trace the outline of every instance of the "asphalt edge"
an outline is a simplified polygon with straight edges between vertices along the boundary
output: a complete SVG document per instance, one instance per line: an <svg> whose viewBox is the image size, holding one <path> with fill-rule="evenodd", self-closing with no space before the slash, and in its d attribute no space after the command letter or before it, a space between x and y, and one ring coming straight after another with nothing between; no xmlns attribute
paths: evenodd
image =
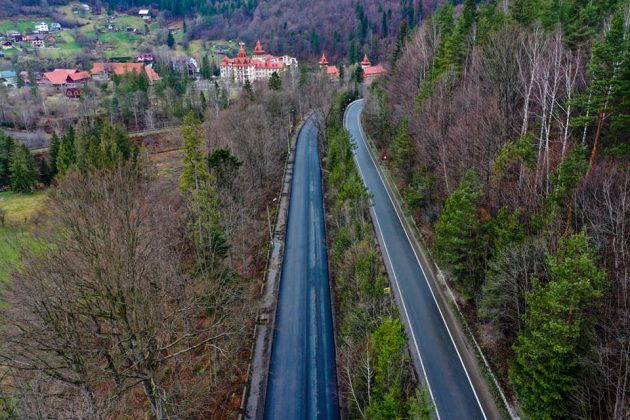
<svg viewBox="0 0 630 420"><path fill-rule="evenodd" d="M510 418L518 419L514 409L508 402L506 397L476 339L465 319L453 293L446 281L445 276L433 259L414 221L415 230L411 227L406 214L401 207L399 200L400 194L396 187L391 185L391 180L383 171L381 165L377 163L376 168L384 181L384 185L394 199L391 200L414 249L419 257L426 273L426 277L437 298L436 301L452 334L453 341L458 349L466 369L471 372L470 379L474 384L474 388L479 394L483 403L483 408L491 418L501 418L496 401L495 395L490 391L487 375L479 366L480 362L484 364L485 370L490 374L493 387L497 389L502 403ZM379 162L378 156L375 156L374 144L364 132L360 121L361 130L365 137L368 150L375 162ZM353 105L366 99L362 98L349 103L344 114L344 126L347 110ZM400 306L400 300L399 291L395 289L395 297ZM391 266L386 262L387 271L390 276ZM405 328L408 334L410 327L405 321ZM417 355L411 354L414 360L419 360ZM374 220L375 216L371 208L370 213ZM376 232L377 238L382 242L380 235ZM418 369L416 363L416 374L420 376ZM457 311L457 315L453 314L453 310ZM473 347L469 341L473 341ZM426 378L422 378L424 383Z"/></svg>
<svg viewBox="0 0 630 420"><path fill-rule="evenodd" d="M282 266L284 255L286 226L288 219L296 144L298 139L305 124L311 116L310 112L303 117L288 146L288 153L285 165L281 190L277 200L276 215L272 238L267 253L264 281L261 285L261 298L256 317L253 333L254 340L252 345L250 362L247 371L247 381L241 399L239 419L245 419L258 420L263 419L273 338L274 334Z"/></svg>
<svg viewBox="0 0 630 420"><path fill-rule="evenodd" d="M340 366L338 358L339 343L336 307L331 261L332 257L331 252L329 232L328 226L329 220L328 192L326 183L327 179L327 174L323 159L328 157L328 132L323 133L318 129L318 149L320 172L320 179L322 191L322 202L324 214L324 229L326 250L330 307L332 319L333 337L335 357L336 389L339 418L344 419L347 413L345 399L341 397L341 387L339 378L341 377ZM327 124L323 126L328 130Z"/></svg>

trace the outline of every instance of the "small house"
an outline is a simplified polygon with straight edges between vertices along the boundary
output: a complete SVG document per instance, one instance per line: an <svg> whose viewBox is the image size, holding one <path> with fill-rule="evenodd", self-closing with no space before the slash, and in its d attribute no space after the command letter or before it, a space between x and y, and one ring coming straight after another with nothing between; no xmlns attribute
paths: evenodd
<svg viewBox="0 0 630 420"><path fill-rule="evenodd" d="M199 73L200 69L197 60L191 57L185 56L181 56L177 57L174 57L171 59L173 71L183 74L186 74L191 77L195 77Z"/></svg>
<svg viewBox="0 0 630 420"><path fill-rule="evenodd" d="M7 37L10 41L17 42L21 42L23 41L23 37L22 34L18 31L12 30L8 30L7 33Z"/></svg>
<svg viewBox="0 0 630 420"><path fill-rule="evenodd" d="M3 70L5 71L0 71L0 83L8 87L15 87L17 84L17 73L13 70Z"/></svg>
<svg viewBox="0 0 630 420"><path fill-rule="evenodd" d="M2 49L6 50L9 49L13 48L13 45L11 41L6 41L1 44L2 45Z"/></svg>
<svg viewBox="0 0 630 420"><path fill-rule="evenodd" d="M81 84L87 82L90 78L90 74L86 71L81 71L74 69L56 69L53 71L44 73L42 78L43 83L48 84L55 86L68 85L72 85Z"/></svg>
<svg viewBox="0 0 630 420"><path fill-rule="evenodd" d="M154 60L153 54L151 53L141 53L136 56L136 61L141 62L153 62Z"/></svg>
<svg viewBox="0 0 630 420"><path fill-rule="evenodd" d="M151 19L150 10L148 9L141 9L140 11L139 9L138 15L144 20L149 20Z"/></svg>
<svg viewBox="0 0 630 420"><path fill-rule="evenodd" d="M57 22L53 22L55 23L51 23L50 27L50 31L60 31L62 28L61 24Z"/></svg>
<svg viewBox="0 0 630 420"><path fill-rule="evenodd" d="M41 33L45 33L49 32L49 27L47 23L45 22L37 22L35 26L35 30Z"/></svg>

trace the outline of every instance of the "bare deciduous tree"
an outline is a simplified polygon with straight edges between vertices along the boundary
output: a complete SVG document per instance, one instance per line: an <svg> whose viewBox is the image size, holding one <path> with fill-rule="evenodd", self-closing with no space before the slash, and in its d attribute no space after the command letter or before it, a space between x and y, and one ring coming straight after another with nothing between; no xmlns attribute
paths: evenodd
<svg viewBox="0 0 630 420"><path fill-rule="evenodd" d="M231 357L222 347L240 327L235 320L238 303L230 298L236 294L234 285L199 282L182 272L181 259L183 243L178 231L177 198L160 191L150 179L136 168L126 167L90 175L70 174L51 195L49 201L54 229L51 235L37 237L44 251L29 257L27 262L9 283L3 297L7 304L1 312L0 363L14 375L15 395L26 394L31 398L39 394L44 396L52 417L58 417L71 406L75 408L70 417L105 415L111 403L135 388L141 388L154 417L162 419L179 412L177 385L167 372L192 353L212 353L216 351L223 355L217 363L226 363Z"/></svg>

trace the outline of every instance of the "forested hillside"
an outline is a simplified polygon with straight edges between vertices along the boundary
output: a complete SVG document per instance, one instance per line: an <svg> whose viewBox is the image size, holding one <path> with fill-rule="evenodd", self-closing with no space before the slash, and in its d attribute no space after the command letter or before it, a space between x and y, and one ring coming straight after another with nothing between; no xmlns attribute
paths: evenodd
<svg viewBox="0 0 630 420"><path fill-rule="evenodd" d="M346 58L352 62L359 62L366 52L374 59L387 59L402 21L412 28L426 15L430 14L441 0L382 0L378 2L356 2L352 0L327 0L315 1L273 0L269 1L249 0L160 0L156 2L147 2L136 0L98 0L86 2L105 10L131 11L134 15L139 8L152 6L165 22L175 19L186 19L187 25L185 39L240 39L251 45L260 38L268 51L291 54L303 58L315 59L325 50L329 58ZM42 14L53 13L55 2L45 2L38 0L18 0L17 5L0 0L0 17L28 13ZM69 0L56 0L57 3L68 4Z"/></svg>
<svg viewBox="0 0 630 420"><path fill-rule="evenodd" d="M529 418L597 418L626 419L630 414L630 78L629 2L621 0L592 1L572 0L519 0L478 4L469 0L461 7L444 6L407 38L401 53L394 56L389 80L371 87L364 118L370 134L384 155L407 204L457 294L465 313L507 390Z"/></svg>
<svg viewBox="0 0 630 420"><path fill-rule="evenodd" d="M12 191L0 195L0 370L0 418L230 418L237 417L248 372L252 335L267 256L269 222L277 203L289 142L300 119L299 109L305 112L321 99L321 85L330 86L320 73L303 74L301 85L280 77L270 86L249 84L239 93L214 108L210 102L199 108L188 107L177 133L162 133L155 141L168 137L175 150L157 151L149 145L138 147L138 137L130 137L122 125L111 124L113 119L88 115L76 126L54 135L47 155L38 157L39 167L27 149L0 131L0 186L9 185ZM34 188L53 182L40 197L45 210L27 226L23 212L7 205L8 197L28 198ZM14 261L4 259L5 237L10 248L16 239Z"/></svg>

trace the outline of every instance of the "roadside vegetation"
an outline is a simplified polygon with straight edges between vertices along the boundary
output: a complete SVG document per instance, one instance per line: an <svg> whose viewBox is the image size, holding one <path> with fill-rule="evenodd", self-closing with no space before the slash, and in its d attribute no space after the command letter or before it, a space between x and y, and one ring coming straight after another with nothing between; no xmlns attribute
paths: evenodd
<svg viewBox="0 0 630 420"><path fill-rule="evenodd" d="M398 313L379 250L376 246L374 233L369 214L370 196L362 181L355 165L349 133L343 127L343 113L346 107L357 95L356 90L342 92L337 98L329 115L325 161L326 202L329 211L328 230L330 245L332 279L334 290L338 345L338 379L346 404L348 418L400 418L429 419L432 411L428 395L415 381L412 362L409 355L407 338Z"/></svg>
<svg viewBox="0 0 630 420"><path fill-rule="evenodd" d="M11 272L18 267L16 265L19 260L19 253L21 248L33 250L37 247L36 243L32 240L30 233L33 227L34 219L40 210L41 211L44 205L45 195L40 192L36 192L25 194L7 191L0 193L0 284L8 279Z"/></svg>
<svg viewBox="0 0 630 420"><path fill-rule="evenodd" d="M394 56L390 79L372 85L364 114L365 127L383 155L405 202L457 297L457 301L514 404L530 418L627 418L630 412L630 301L628 291L630 259L629 151L630 39L628 28L629 5L627 1L578 2L572 1L512 1L506 11L499 2L479 3L468 0L460 7L444 6L410 35L400 38L401 53Z"/></svg>
<svg viewBox="0 0 630 420"><path fill-rule="evenodd" d="M45 160L52 182L45 193L2 192L3 202L16 218L36 207L23 201L32 197L47 198L41 225L19 226L27 232L20 247L7 250L15 262L0 291L0 417L17 418L47 417L224 418L238 415L245 384L257 306L267 253L267 210L277 200L291 136L304 113L316 106L328 81L318 73L304 73L301 85L286 78L252 86L221 108L208 105L197 110L187 109L173 143L182 147L169 157L168 168L154 166L144 147L139 147L120 124L112 124L110 119L91 118L54 136ZM3 135L5 148L17 150L18 146ZM3 186L13 187L10 168ZM14 229L1 232L12 236ZM36 250L45 245L46 253Z"/></svg>

